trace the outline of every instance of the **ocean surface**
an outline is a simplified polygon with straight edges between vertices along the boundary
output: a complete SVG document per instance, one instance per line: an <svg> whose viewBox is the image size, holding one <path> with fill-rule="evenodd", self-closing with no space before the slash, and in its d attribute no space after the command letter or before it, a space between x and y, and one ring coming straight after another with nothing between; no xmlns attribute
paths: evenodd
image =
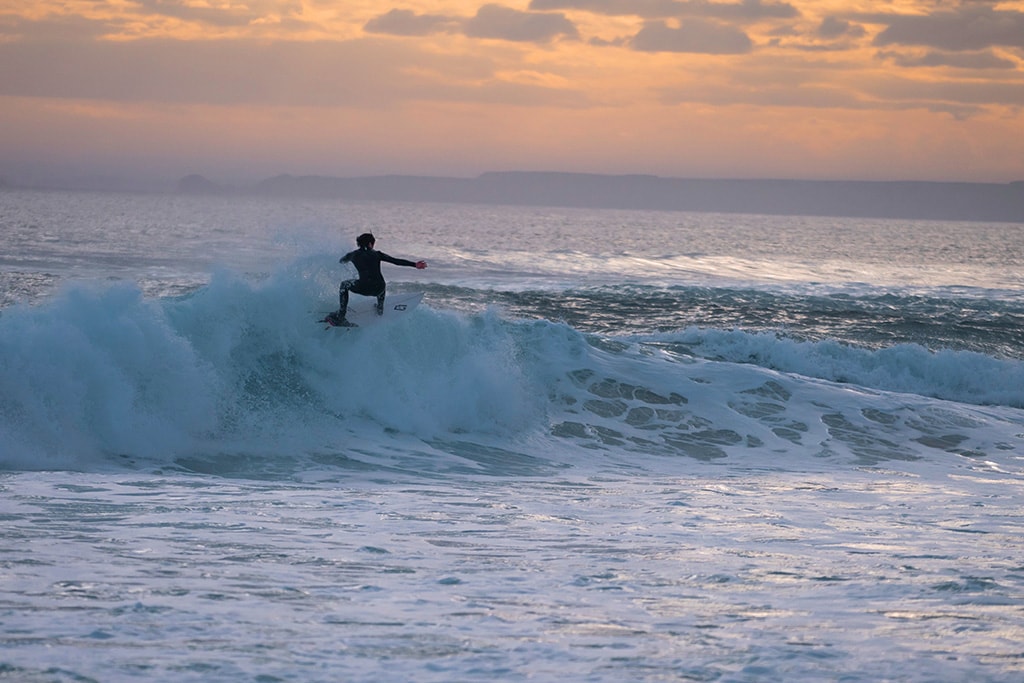
<svg viewBox="0 0 1024 683"><path fill-rule="evenodd" d="M219 681L596 681L1024 681L1024 225L539 208L14 191L0 194L0 679L20 682ZM397 257L428 260L426 271L384 265L391 292L424 291L424 305L395 323L327 331L314 321L337 306L337 283L353 274L337 260L364 230L377 234L377 248Z"/></svg>

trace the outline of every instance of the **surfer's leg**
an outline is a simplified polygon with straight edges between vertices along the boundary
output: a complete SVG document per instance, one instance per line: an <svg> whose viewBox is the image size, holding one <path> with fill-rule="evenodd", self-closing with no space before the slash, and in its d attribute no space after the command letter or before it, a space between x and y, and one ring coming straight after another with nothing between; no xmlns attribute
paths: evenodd
<svg viewBox="0 0 1024 683"><path fill-rule="evenodd" d="M339 310L337 314L339 318L343 318L346 316L349 297L349 291L357 281L353 280L348 280L341 282L339 289Z"/></svg>
<svg viewBox="0 0 1024 683"><path fill-rule="evenodd" d="M384 310L384 304L386 296L386 288L382 288L380 292L377 295L377 300L376 309L377 315L382 315Z"/></svg>

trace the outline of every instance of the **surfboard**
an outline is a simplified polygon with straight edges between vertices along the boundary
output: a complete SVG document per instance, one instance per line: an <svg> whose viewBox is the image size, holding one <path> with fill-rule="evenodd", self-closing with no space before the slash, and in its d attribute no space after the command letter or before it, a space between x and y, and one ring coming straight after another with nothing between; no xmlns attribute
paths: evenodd
<svg viewBox="0 0 1024 683"><path fill-rule="evenodd" d="M376 309L376 297L367 297L351 293L347 312L346 320L350 323L349 327L364 327L387 321L394 321L415 309L423 298L423 292L406 292L395 294L388 294L385 300L383 314L378 316ZM327 322L326 317L319 322ZM330 327L335 326L328 323Z"/></svg>

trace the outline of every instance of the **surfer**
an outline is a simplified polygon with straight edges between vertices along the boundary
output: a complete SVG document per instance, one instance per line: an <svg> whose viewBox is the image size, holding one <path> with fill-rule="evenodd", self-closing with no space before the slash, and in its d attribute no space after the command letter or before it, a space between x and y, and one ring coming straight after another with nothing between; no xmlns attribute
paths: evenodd
<svg viewBox="0 0 1024 683"><path fill-rule="evenodd" d="M358 248L341 257L339 263L351 263L357 268L358 278L341 281L339 289L339 310L327 316L324 321L336 326L347 326L351 324L346 320L349 295L349 291L366 296L375 296L377 300L376 310L378 315L383 315L386 292L386 283L381 272L381 262L387 262L395 265L413 267L420 269L426 268L427 264L422 260L414 262L409 260L395 258L374 249L375 239L371 233L363 233L356 240Z"/></svg>

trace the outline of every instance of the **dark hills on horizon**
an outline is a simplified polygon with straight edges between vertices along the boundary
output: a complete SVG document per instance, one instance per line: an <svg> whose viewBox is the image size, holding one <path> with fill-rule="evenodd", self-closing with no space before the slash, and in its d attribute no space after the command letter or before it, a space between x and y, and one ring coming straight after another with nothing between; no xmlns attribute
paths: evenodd
<svg viewBox="0 0 1024 683"><path fill-rule="evenodd" d="M1024 223L1024 181L1005 184L913 181L744 180L668 178L650 175L605 175L557 172L489 172L473 178L389 175L353 178L280 175L243 188L221 185L194 173L178 181L178 193L215 195L234 194L302 198L521 205L558 207L881 218L1016 222Z"/></svg>

